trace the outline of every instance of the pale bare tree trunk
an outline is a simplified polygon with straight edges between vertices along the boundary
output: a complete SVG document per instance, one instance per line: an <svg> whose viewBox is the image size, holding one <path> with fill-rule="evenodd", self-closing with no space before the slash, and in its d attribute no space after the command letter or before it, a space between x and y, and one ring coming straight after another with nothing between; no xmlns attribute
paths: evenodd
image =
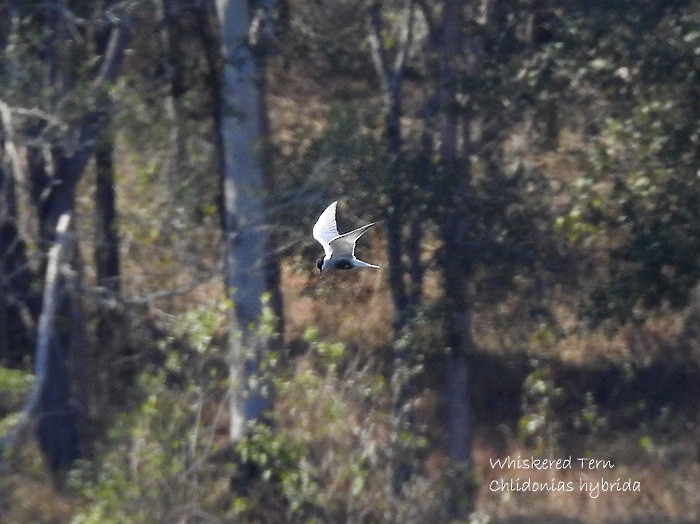
<svg viewBox="0 0 700 524"><path fill-rule="evenodd" d="M265 175L261 156L264 152L264 139L260 112L261 104L258 79L261 73L258 69L249 39L251 17L247 0L217 0L216 6L221 35L223 70L221 101L223 106L220 122L223 176L225 245L225 281L228 295L233 305L229 339L230 361L230 434L233 441L245 435L247 423L261 419L271 403L269 395L249 379L259 368L259 364L264 355L266 342L258 330L262 309L261 299L266 290L265 263L268 235L264 225L266 219L263 197Z"/></svg>
<svg viewBox="0 0 700 524"><path fill-rule="evenodd" d="M70 238L69 234L70 214L63 214L57 222L55 242L48 254L43 295L43 304L37 332L37 344L34 361L35 375L34 385L23 407L20 420L13 430L0 443L0 463L11 454L28 427L30 421L36 415L41 416L46 397L52 394L50 380L60 379L61 373L56 373L56 365L66 365L56 354L56 320L59 315L62 291L62 265L66 263L70 257ZM62 462L65 458L75 454L78 442L68 442L75 434L75 423L63 425L60 436L50 444L55 447L64 446L49 457L52 469L67 465ZM65 417L69 413L57 412L48 415ZM66 443L71 448L67 450Z"/></svg>

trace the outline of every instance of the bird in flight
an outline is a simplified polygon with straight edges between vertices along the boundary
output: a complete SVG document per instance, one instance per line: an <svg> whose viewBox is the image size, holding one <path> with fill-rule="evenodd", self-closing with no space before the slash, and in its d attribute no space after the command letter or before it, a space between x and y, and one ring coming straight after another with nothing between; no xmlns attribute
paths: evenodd
<svg viewBox="0 0 700 524"><path fill-rule="evenodd" d="M339 234L336 222L336 214L337 200L324 210L313 228L313 236L324 248L325 256L318 259L316 264L321 274L323 270L334 269L344 270L363 267L379 268L378 265L370 264L357 259L354 254L356 241L375 223L371 223L344 234Z"/></svg>

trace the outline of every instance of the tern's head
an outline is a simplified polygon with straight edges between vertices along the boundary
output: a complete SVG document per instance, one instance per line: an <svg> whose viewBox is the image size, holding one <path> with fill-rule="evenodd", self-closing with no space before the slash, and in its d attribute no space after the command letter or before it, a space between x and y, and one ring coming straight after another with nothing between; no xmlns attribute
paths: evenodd
<svg viewBox="0 0 700 524"><path fill-rule="evenodd" d="M320 257L317 259L316 266L319 270L319 274L321 274L323 269L324 257Z"/></svg>

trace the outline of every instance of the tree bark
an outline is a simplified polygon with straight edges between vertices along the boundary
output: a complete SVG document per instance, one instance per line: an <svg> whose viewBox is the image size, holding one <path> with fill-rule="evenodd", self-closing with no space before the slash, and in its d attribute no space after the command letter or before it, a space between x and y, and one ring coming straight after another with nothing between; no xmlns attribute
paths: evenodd
<svg viewBox="0 0 700 524"><path fill-rule="evenodd" d="M177 189L182 183L182 175L187 171L185 135L183 123L184 119L183 98L186 92L185 77L185 65L183 61L184 52L178 36L178 22L180 13L178 7L183 3L172 0L159 0L158 7L158 19L160 27L160 37L166 59L166 73L169 83L169 91L164 100L164 107L169 120L171 159L168 172L171 177L170 186L173 190L173 198L177 198Z"/></svg>
<svg viewBox="0 0 700 524"><path fill-rule="evenodd" d="M95 189L95 268L97 285L117 294L120 289L120 272L119 239L117 228L117 215L116 204L113 153L114 146L112 132L110 128L111 119L106 120L97 140L95 150L95 168L96 172Z"/></svg>
<svg viewBox="0 0 700 524"><path fill-rule="evenodd" d="M34 385L24 405L21 418L14 430L4 438L0 447L0 462L11 453L26 429L33 416L39 415L39 440L46 454L51 470L55 472L70 465L77 456L78 450L77 422L74 418L75 414L68 403L66 356L63 352L65 347L55 342L58 336L56 319L66 297L62 291L62 266L69 258L70 239L69 235L70 215L64 214L58 221L56 229L56 240L48 255L43 296L43 305L39 321L34 365L35 371Z"/></svg>
<svg viewBox="0 0 700 524"><path fill-rule="evenodd" d="M265 73L265 66L266 48L272 38L272 12L276 4L276 0L261 0L255 15L253 24L257 27L257 35L253 37L256 42L255 46L256 63L259 71L258 78L259 105L258 110L260 125L262 151L259 155L264 178L263 182L267 193L274 192L275 184L275 179L270 163L270 124L266 94L267 90L267 79ZM267 236L265 250L264 271L267 291L270 298L269 304L276 318L276 333L282 333L284 329L283 300L281 289L281 279L280 264L276 241L273 233Z"/></svg>
<svg viewBox="0 0 700 524"><path fill-rule="evenodd" d="M387 232L388 276L394 311L394 328L397 333L407 321L409 300L404 279L403 253L404 249L402 216L406 211L405 198L403 194L405 171L406 166L401 127L402 107L402 86L408 52L412 42L414 6L413 0L407 0L401 31L401 38L396 55L392 64L384 42L381 2L373 2L369 10L370 31L369 36L375 68L383 91L385 119L385 131L389 164L388 197L389 201L386 224Z"/></svg>
<svg viewBox="0 0 700 524"><path fill-rule="evenodd" d="M79 313L71 299L70 292L66 287L66 279L60 278L57 287L58 310L65 321L50 339L47 364L49 371L40 397L39 408L40 417L37 429L40 443L55 478L60 480L61 476L81 453L80 417L86 412L85 407L75 402L78 398L72 392L73 370L69 365L70 349L81 330L71 323L79 319ZM93 83L93 109L87 111L77 125L78 148L70 154L58 145L52 148L55 178L62 183L54 186L40 207L40 222L44 240L49 241L53 239L53 232L61 216L72 214L75 206L75 192L84 172L87 163L94 150L97 139L105 124L104 115L110 110L105 85L115 80L126 44L126 30L125 21L120 25L113 30L105 54L105 59Z"/></svg>
<svg viewBox="0 0 700 524"><path fill-rule="evenodd" d="M263 196L265 176L262 159L265 138L262 134L260 74L249 39L250 16L248 0L217 0L216 5L221 37L221 50L223 61L223 77L220 101L223 105L220 124L222 150L225 244L225 286L232 305L229 340L230 362L230 436L234 441L244 436L250 422L261 420L271 405L271 398L260 382L250 380L258 372L266 347L266 342L258 329L262 311L262 298L266 290L265 261L269 239L265 225L266 218Z"/></svg>
<svg viewBox="0 0 700 524"><path fill-rule="evenodd" d="M440 152L440 168L443 177L446 202L439 224L443 245L441 260L444 293L447 303L447 310L444 327L448 347L445 359L445 384L447 448L453 467L471 469L471 447L469 361L473 348L471 333L471 312L468 288L469 280L469 263L464 247L467 214L464 197L470 192L468 158L461 158L458 137L460 110L456 103L454 92L457 83L455 67L460 53L462 41L460 32L465 0L447 0L444 5L441 45L440 70L438 99L442 117ZM456 482L457 492L453 493L450 508L455 517L461 517L470 510L458 502L465 496L463 482Z"/></svg>

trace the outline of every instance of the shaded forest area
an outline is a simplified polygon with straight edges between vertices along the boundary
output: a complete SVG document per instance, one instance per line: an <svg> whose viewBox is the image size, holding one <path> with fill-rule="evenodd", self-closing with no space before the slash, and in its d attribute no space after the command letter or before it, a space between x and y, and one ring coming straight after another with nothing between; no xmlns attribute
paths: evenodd
<svg viewBox="0 0 700 524"><path fill-rule="evenodd" d="M0 7L0 523L433 522L696 522L700 517L700 124L700 2L693 0L580 1L576 0L262 0L6 1ZM310 232L321 211L336 199L340 232L378 220L358 245L358 257L380 264L381 269L318 273L314 264L322 249ZM508 459L574 459L571 469L535 469L516 462L502 469L493 462ZM602 469L584 470L579 458L598 460Z"/></svg>

